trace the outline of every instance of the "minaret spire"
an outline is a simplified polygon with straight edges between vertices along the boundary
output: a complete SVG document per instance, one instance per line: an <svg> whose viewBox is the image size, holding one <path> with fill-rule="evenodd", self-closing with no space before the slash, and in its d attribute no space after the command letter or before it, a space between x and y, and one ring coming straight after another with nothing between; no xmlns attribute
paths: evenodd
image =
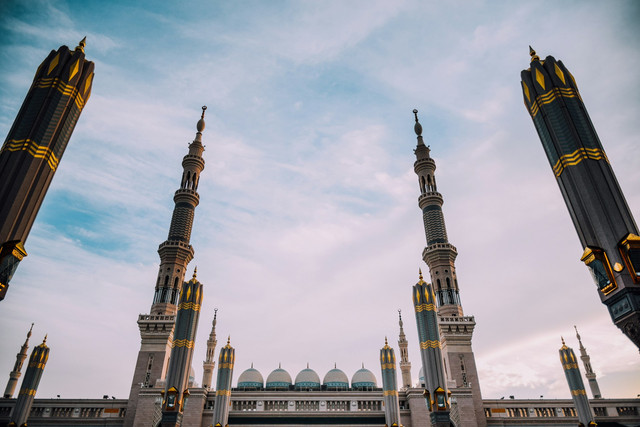
<svg viewBox="0 0 640 427"><path fill-rule="evenodd" d="M188 151L182 162L183 171L179 189L175 193L173 198L175 205L167 239L159 247L160 264L150 314L140 314L138 321L141 337L141 346L135 368L123 427L131 427L134 423L140 388L155 387L158 380L165 377L168 367L172 341L175 345L174 335L178 300L184 281L187 266L194 256L194 251L190 241L195 209L199 202L197 190L201 173L204 168L202 133L205 127L204 117L205 105L202 109L202 114L196 125L196 134L194 140L189 144ZM197 281L195 269L192 281Z"/></svg>
<svg viewBox="0 0 640 427"><path fill-rule="evenodd" d="M387 338L385 336L385 345L380 351L380 356L382 376L385 419L387 426L398 426L402 427L400 416L396 368L396 360L394 350L388 346Z"/></svg>
<svg viewBox="0 0 640 427"><path fill-rule="evenodd" d="M587 353L586 349L581 342L581 338L576 326L574 324L574 328L576 331L576 336L579 342L579 348L581 355L581 359L583 363L585 370L585 376L588 380L589 385L593 396L595 399L602 398L602 396L596 379L596 375L591 366L590 361L590 357Z"/></svg>
<svg viewBox="0 0 640 427"><path fill-rule="evenodd" d="M214 310L214 317L212 323L212 327L209 338L207 341L207 349L206 358L203 364L203 374L202 387L206 389L211 388L212 384L212 374L215 367L215 351L217 344L216 330L217 318L217 313L218 309L216 307Z"/></svg>
<svg viewBox="0 0 640 427"><path fill-rule="evenodd" d="M408 358L408 342L405 335L403 328L403 323L401 315L401 311L402 310L398 309L399 321L399 338L398 342L400 353L400 363L399 363L402 374L402 388L407 388L411 387L411 364Z"/></svg>
<svg viewBox="0 0 640 427"><path fill-rule="evenodd" d="M14 408L11 414L11 418L9 426L25 426L28 418L30 414L34 399L48 359L50 349L46 344L46 334L43 342L33 349L20 389Z"/></svg>
<svg viewBox="0 0 640 427"><path fill-rule="evenodd" d="M16 357L16 362L13 369L10 374L10 378L7 384L4 394L4 398L12 398L14 392L19 378L21 375L21 369L25 360L27 356L28 344L30 336L31 337L34 324L33 322L27 334L26 339L19 352Z"/></svg>

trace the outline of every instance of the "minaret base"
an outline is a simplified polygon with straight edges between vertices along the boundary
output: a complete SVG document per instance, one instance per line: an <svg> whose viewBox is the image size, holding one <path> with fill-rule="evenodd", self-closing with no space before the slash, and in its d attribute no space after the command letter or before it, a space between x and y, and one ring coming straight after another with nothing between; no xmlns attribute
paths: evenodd
<svg viewBox="0 0 640 427"><path fill-rule="evenodd" d="M451 424L449 411L434 411L430 413L431 425L433 427L450 427Z"/></svg>

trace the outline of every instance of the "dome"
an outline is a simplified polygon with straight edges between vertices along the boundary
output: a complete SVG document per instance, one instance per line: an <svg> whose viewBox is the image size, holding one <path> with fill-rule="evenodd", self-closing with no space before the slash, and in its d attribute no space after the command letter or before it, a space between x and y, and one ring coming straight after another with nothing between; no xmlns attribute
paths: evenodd
<svg viewBox="0 0 640 427"><path fill-rule="evenodd" d="M295 379L295 389L320 389L320 380L318 374L312 369L308 367L299 372Z"/></svg>
<svg viewBox="0 0 640 427"><path fill-rule="evenodd" d="M377 382L376 378L373 373L369 370L363 367L357 371L353 376L351 382L352 388L357 389L365 389L369 390L377 387Z"/></svg>
<svg viewBox="0 0 640 427"><path fill-rule="evenodd" d="M341 389L345 390L349 388L348 378L344 372L336 367L328 372L327 373L324 378L323 383L328 389Z"/></svg>
<svg viewBox="0 0 640 427"><path fill-rule="evenodd" d="M422 388L423 387L426 385L424 372L424 368L421 368L419 372L419 384Z"/></svg>
<svg viewBox="0 0 640 427"><path fill-rule="evenodd" d="M241 373L238 379L237 388L249 388L262 389L264 386L264 381L263 377L259 371L253 368L253 366Z"/></svg>
<svg viewBox="0 0 640 427"><path fill-rule="evenodd" d="M266 389L288 389L292 383L291 377L289 373L285 370L280 367L270 373L267 378L266 383Z"/></svg>

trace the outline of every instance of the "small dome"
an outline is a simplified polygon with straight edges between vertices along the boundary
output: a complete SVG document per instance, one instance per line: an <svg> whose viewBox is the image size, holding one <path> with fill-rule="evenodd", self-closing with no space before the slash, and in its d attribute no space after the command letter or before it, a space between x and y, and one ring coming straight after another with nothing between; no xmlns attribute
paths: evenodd
<svg viewBox="0 0 640 427"><path fill-rule="evenodd" d="M307 367L307 368L299 372L295 379L295 389L320 389L320 380L318 374L314 370Z"/></svg>
<svg viewBox="0 0 640 427"><path fill-rule="evenodd" d="M349 388L348 378L344 372L338 368L334 368L327 373L324 378L323 383L327 388L332 389L343 389L345 390Z"/></svg>
<svg viewBox="0 0 640 427"><path fill-rule="evenodd" d="M237 385L238 388L251 388L262 389L264 386L264 381L263 377L259 371L251 367L240 374Z"/></svg>
<svg viewBox="0 0 640 427"><path fill-rule="evenodd" d="M357 389L371 389L377 387L377 381L375 375L369 370L363 367L357 371L353 376L351 382L352 388Z"/></svg>
<svg viewBox="0 0 640 427"><path fill-rule="evenodd" d="M426 384L424 372L424 368L421 368L419 372L419 385L422 387L424 387Z"/></svg>
<svg viewBox="0 0 640 427"><path fill-rule="evenodd" d="M279 367L270 373L267 378L266 383L266 389L288 389L292 382L290 374L285 370Z"/></svg>

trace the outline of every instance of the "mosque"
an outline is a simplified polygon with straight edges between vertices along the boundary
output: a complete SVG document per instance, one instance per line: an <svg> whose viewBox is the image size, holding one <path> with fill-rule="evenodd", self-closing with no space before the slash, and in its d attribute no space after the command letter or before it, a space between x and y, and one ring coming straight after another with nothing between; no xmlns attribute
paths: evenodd
<svg viewBox="0 0 640 427"><path fill-rule="evenodd" d="M141 340L128 399L35 399L39 382L44 372L49 352L46 339L32 351L20 388L18 382L27 355L31 330L19 351L0 405L0 423L12 426L169 426L349 426L444 426L471 427L498 426L572 426L580 425L627 426L640 425L640 399L603 399L579 333L580 356L564 344L558 354L571 391L567 399L509 400L483 399L472 346L475 318L463 311L455 265L458 250L448 240L442 206L444 200L437 187L435 162L423 140L417 109L413 111L416 138L414 170L418 178L418 204L423 214L427 246L421 254L429 269L430 282L425 281L421 271L412 292L420 343L409 343L404 333L404 320L399 312L399 332L396 349L387 341L380 350L380 379L364 365L350 376L336 366L322 376L308 366L293 377L282 365L265 376L252 366L241 371L234 386L235 351L229 339L217 353L216 317L214 313L201 385L194 379L192 364L195 334L199 321L203 290L194 270L193 277L185 282L186 269L194 254L190 241L195 209L199 202L198 188L205 165L203 139L206 106L203 110L193 139L183 160L180 185L174 196L175 205L167 239L159 247L160 264L148 313L139 315L137 322ZM51 53L39 68L32 87L0 154L0 165L28 161L33 167L24 173L41 176L33 171L37 167L53 175L61 150L30 149L45 142L28 142L18 133L27 128L34 115L24 114L46 102L73 108L76 121L90 91L93 64L84 59L84 42L72 52L65 46ZM420 382L412 384L408 345L420 346ZM531 102L531 95L524 95L535 108L561 101L563 95L576 99L570 92L552 91L554 98ZM584 161L562 164L566 171L589 162L608 162L603 156L585 155ZM588 400L577 358L582 361L592 398ZM543 89L550 75L544 74L534 78ZM12 275L19 261L17 254L9 264ZM65 114L49 115L49 122L69 117ZM532 63L532 70L548 73L541 65ZM556 64L552 57L546 57L547 68ZM44 91L57 96L38 96ZM38 137L47 132L31 132ZM69 131L60 138L68 140Z"/></svg>

